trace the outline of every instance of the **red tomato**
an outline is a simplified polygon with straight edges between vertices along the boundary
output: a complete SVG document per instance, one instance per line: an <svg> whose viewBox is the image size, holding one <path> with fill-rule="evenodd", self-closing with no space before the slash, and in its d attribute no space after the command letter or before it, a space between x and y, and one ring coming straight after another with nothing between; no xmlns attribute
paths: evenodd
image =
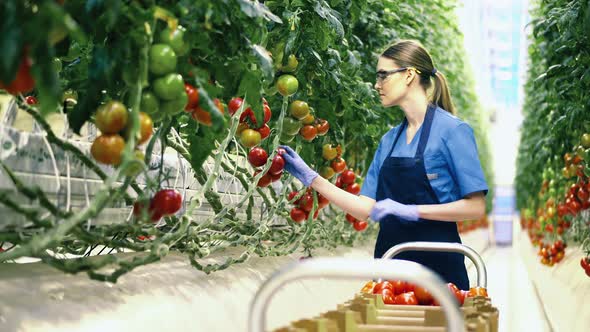
<svg viewBox="0 0 590 332"><path fill-rule="evenodd" d="M336 173L340 173L346 169L346 163L344 159L340 158L336 158L331 162L331 166L334 170Z"/></svg>
<svg viewBox="0 0 590 332"><path fill-rule="evenodd" d="M269 136L270 134L271 129L270 128L267 124L264 124L263 126L255 130L258 131L260 133L261 137L262 141L263 140Z"/></svg>
<svg viewBox="0 0 590 332"><path fill-rule="evenodd" d="M392 282L394 288L393 290L395 295L401 294L405 292L406 284L406 282L400 280L396 280Z"/></svg>
<svg viewBox="0 0 590 332"><path fill-rule="evenodd" d="M330 126L327 120L321 119L319 119L319 123L315 125L317 132L318 135L321 136L325 135L328 131L330 127Z"/></svg>
<svg viewBox="0 0 590 332"><path fill-rule="evenodd" d="M313 206L313 197L310 193L306 193L300 198L299 207L305 211L308 212L312 210Z"/></svg>
<svg viewBox="0 0 590 332"><path fill-rule="evenodd" d="M347 185L354 183L356 176L353 171L349 170L344 170L339 177L343 178L342 179L342 184Z"/></svg>
<svg viewBox="0 0 590 332"><path fill-rule="evenodd" d="M182 195L178 191L171 189L164 189L157 192L153 197L150 203L150 209L157 213L161 213L163 216L175 214L182 206Z"/></svg>
<svg viewBox="0 0 590 332"><path fill-rule="evenodd" d="M136 218L140 218L142 216L143 210L145 208L142 202L135 202L133 206L133 214ZM154 222L158 221L162 216L162 214L160 211L156 211L152 209L147 209L149 210L145 213L150 216L150 220Z"/></svg>
<svg viewBox="0 0 590 332"><path fill-rule="evenodd" d="M338 176L335 182L335 186L339 188L342 188L343 186L342 182L342 178L339 176Z"/></svg>
<svg viewBox="0 0 590 332"><path fill-rule="evenodd" d="M35 87L35 83L30 71L32 64L32 60L27 56L23 56L20 63L16 76L13 81L7 84L0 81L0 89L4 89L11 94L15 95L19 93L26 93L30 91Z"/></svg>
<svg viewBox="0 0 590 332"><path fill-rule="evenodd" d="M312 141L317 135L317 130L314 126L310 125L304 125L300 130L300 135L307 141Z"/></svg>
<svg viewBox="0 0 590 332"><path fill-rule="evenodd" d="M263 106L264 114L264 124L268 123L270 121L272 114L272 112L268 104L266 104Z"/></svg>
<svg viewBox="0 0 590 332"><path fill-rule="evenodd" d="M286 150L283 148L277 148L277 154L281 156L286 153Z"/></svg>
<svg viewBox="0 0 590 332"><path fill-rule="evenodd" d="M298 223L303 222L301 221L305 220L305 212L302 210L298 208L292 208L290 212L290 216L292 220Z"/></svg>
<svg viewBox="0 0 590 332"><path fill-rule="evenodd" d="M585 270L589 270L590 268L590 258L588 257L583 257L580 262L581 267Z"/></svg>
<svg viewBox="0 0 590 332"><path fill-rule="evenodd" d="M280 180L281 177L283 173L282 171L280 172L279 172L275 174L269 173L271 178L272 183L273 182L277 182L276 181Z"/></svg>
<svg viewBox="0 0 590 332"><path fill-rule="evenodd" d="M353 227L358 231L362 231L367 228L368 224L366 221L357 220L353 223Z"/></svg>
<svg viewBox="0 0 590 332"><path fill-rule="evenodd" d="M349 223L353 224L358 220L355 217L349 214L346 214L346 219Z"/></svg>
<svg viewBox="0 0 590 332"><path fill-rule="evenodd" d="M347 186L346 191L354 195L359 195L361 188L359 184L358 183L354 183Z"/></svg>
<svg viewBox="0 0 590 332"><path fill-rule="evenodd" d="M381 294L382 296L383 302L386 304L394 304L394 296L393 292L389 289L385 288L386 289L383 289L379 292L375 292L375 289L373 289L373 294Z"/></svg>
<svg viewBox="0 0 590 332"><path fill-rule="evenodd" d="M425 305L429 305L433 302L433 298L429 291L424 288L417 286L415 286L415 288L414 292L419 304Z"/></svg>
<svg viewBox="0 0 590 332"><path fill-rule="evenodd" d="M269 186L272 181L272 179L269 173L268 172L262 176L258 181L257 186L260 187L265 187ZM260 171L256 171L254 175L254 177L260 173Z"/></svg>
<svg viewBox="0 0 590 332"><path fill-rule="evenodd" d="M393 285L391 282L387 281L382 281L378 283L377 283L374 288L373 290L373 294L381 294L381 292L383 289L387 289L392 292L392 295L394 295L393 292Z"/></svg>
<svg viewBox="0 0 590 332"><path fill-rule="evenodd" d="M26 97L25 98L25 102L29 105L36 105L38 102L37 98L31 95Z"/></svg>
<svg viewBox="0 0 590 332"><path fill-rule="evenodd" d="M285 162L282 156L278 154L273 158L272 163L269 169L269 173L273 174L280 173L283 171L285 164Z"/></svg>
<svg viewBox="0 0 590 332"><path fill-rule="evenodd" d="M188 97L188 102L186 106L185 105L185 110L190 112L191 111L197 107L199 103L199 94L198 89L188 83L185 82L184 87L185 85L185 91Z"/></svg>
<svg viewBox="0 0 590 332"><path fill-rule="evenodd" d="M581 202L587 202L589 197L590 197L589 193L583 188L585 187L580 187L580 188L577 192L577 197L580 201Z"/></svg>
<svg viewBox="0 0 590 332"><path fill-rule="evenodd" d="M462 294L460 294L460 291L456 285L452 283L448 283L447 285L452 294L456 297L457 301L462 305L464 298Z"/></svg>
<svg viewBox="0 0 590 332"><path fill-rule="evenodd" d="M243 99L238 97L233 97L228 104L228 108L230 115L234 115L236 111L240 108L243 102Z"/></svg>
<svg viewBox="0 0 590 332"><path fill-rule="evenodd" d="M212 122L211 115L210 113L199 106L197 106L192 113L192 117L197 121L207 126L212 126ZM224 109L223 105L219 99L214 99L214 103L215 103L218 109L222 114L224 113Z"/></svg>
<svg viewBox="0 0 590 332"><path fill-rule="evenodd" d="M415 292L406 292L408 293L403 293L399 295L395 296L393 305L394 304L399 305L418 305L418 302L414 293Z"/></svg>
<svg viewBox="0 0 590 332"><path fill-rule="evenodd" d="M318 194L318 205L320 209L321 209L328 205L329 204L329 200L325 197L319 193Z"/></svg>
<svg viewBox="0 0 590 332"><path fill-rule="evenodd" d="M288 194L288 200L289 202L293 202L293 199L297 196L298 192L297 191L293 191Z"/></svg>
<svg viewBox="0 0 590 332"><path fill-rule="evenodd" d="M417 287L413 284L408 282L405 282L405 291L403 292L411 292L415 291L415 287Z"/></svg>
<svg viewBox="0 0 590 332"><path fill-rule="evenodd" d="M268 156L267 152L262 148L260 147L253 147L250 151L248 155L248 160L253 167L259 167L263 166L267 162Z"/></svg>

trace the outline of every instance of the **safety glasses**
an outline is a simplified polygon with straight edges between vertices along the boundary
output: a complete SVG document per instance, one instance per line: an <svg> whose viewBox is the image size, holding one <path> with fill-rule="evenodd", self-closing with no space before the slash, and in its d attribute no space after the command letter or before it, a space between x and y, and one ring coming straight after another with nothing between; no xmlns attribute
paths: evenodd
<svg viewBox="0 0 590 332"><path fill-rule="evenodd" d="M412 69L415 70L418 74L422 73L419 70L414 67L403 67L401 68L395 69L387 71L378 71L376 74L376 81L379 83L383 83L390 75Z"/></svg>

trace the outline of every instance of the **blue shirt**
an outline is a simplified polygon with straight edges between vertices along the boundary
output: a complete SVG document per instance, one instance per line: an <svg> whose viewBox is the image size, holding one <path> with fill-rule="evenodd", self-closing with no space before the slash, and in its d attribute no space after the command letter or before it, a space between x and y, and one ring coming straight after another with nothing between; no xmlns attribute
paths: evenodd
<svg viewBox="0 0 590 332"><path fill-rule="evenodd" d="M431 185L441 204L459 200L472 193L483 191L486 195L488 189L478 155L477 147L472 128L466 123L442 109L437 107L433 120L430 134L424 154L424 164ZM377 149L362 186L360 194L375 199L380 169L390 150L397 134L401 127L401 123L387 132L382 138ZM422 129L422 125L416 133L411 142L407 145L406 130L403 130L393 151L391 157L414 157L416 152Z"/></svg>

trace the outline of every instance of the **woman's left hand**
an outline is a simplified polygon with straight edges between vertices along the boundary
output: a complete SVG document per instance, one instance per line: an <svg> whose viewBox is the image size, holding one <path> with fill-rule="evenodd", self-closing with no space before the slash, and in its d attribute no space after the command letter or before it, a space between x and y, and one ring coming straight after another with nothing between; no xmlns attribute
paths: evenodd
<svg viewBox="0 0 590 332"><path fill-rule="evenodd" d="M380 221L389 215L394 215L400 218L404 219L408 221L415 221L419 220L418 206L414 205L408 205L402 204L390 199L387 199L376 202L372 209L370 214L370 218L375 221Z"/></svg>

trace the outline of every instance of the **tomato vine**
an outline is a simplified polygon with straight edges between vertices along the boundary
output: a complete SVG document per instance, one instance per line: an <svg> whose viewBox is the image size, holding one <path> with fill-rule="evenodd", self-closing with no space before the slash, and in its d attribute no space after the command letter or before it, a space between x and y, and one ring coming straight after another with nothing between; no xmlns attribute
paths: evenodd
<svg viewBox="0 0 590 332"><path fill-rule="evenodd" d="M351 246L374 236L377 227L358 220L349 225L341 211L330 207L317 193L304 191L292 178L275 172L282 186L259 187L259 181L267 175L280 142L292 145L310 165L330 177L347 167L354 171L346 189L356 193L382 134L401 120L401 110L383 110L373 89L376 54L396 38L410 38L422 41L437 61L437 67L447 75L459 114L474 127L488 183L493 184L485 124L464 59L461 37L453 13L455 1L306 0L230 1L183 0L97 1L7 0L0 3L0 16L8 18L0 25L0 85L17 96L19 107L32 116L45 133L53 149L59 149L91 170L105 184L82 209L71 209L54 203L41 189L25 183L6 163L0 164L15 188L10 194L0 193L0 203L32 223L14 228L0 227L0 244L7 243L0 255L2 263L25 256L36 257L67 273L87 272L91 278L113 282L135 267L157 261L171 250L185 254L194 267L208 273L245 261L250 255L267 256L286 255L302 249L309 256L319 247ZM116 127L125 143L120 160L105 168L89 157L88 144L94 138L95 124L102 128L117 121L107 116L106 104L129 110L129 119ZM198 185L192 187L184 182L171 197L184 197L179 213L151 216L154 196L168 185L171 175L164 171L168 155L178 155L177 168L179 174L188 166ZM53 112L66 115L73 137L59 137L45 117ZM268 151L268 157L256 175L247 160L249 146L258 145ZM20 75L19 65L30 60L34 91L23 83L17 92L12 84ZM129 211L129 217L105 223L90 223L109 208ZM216 264L205 264L203 259L231 247L239 247L243 252ZM291 221L289 210L304 195L305 200L304 223ZM33 207L19 205L11 194L22 195L40 204ZM104 249L144 253L130 256L102 255ZM38 96L38 104L28 105L23 96ZM151 222L143 213L131 214L135 202L139 211L148 210ZM299 101L299 109L288 110L292 101ZM240 137L246 129L251 136L249 141ZM303 123L307 134L297 134ZM330 150L329 156L321 156L324 149ZM241 106L231 102L243 98ZM156 127L152 135L150 122Z"/></svg>

